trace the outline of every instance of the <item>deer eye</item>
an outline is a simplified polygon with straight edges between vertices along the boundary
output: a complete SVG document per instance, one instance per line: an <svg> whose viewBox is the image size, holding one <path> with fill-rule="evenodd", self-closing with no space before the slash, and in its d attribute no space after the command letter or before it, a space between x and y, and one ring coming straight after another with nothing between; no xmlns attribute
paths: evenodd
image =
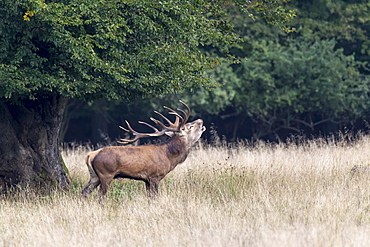
<svg viewBox="0 0 370 247"><path fill-rule="evenodd" d="M189 126L189 130L193 129L194 126Z"/></svg>

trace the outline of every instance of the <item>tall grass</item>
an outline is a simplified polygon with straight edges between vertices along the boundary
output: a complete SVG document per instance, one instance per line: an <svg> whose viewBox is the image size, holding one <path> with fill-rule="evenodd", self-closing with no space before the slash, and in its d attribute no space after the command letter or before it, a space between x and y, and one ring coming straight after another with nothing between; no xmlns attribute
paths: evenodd
<svg viewBox="0 0 370 247"><path fill-rule="evenodd" d="M185 163L181 164L160 183L160 193L158 199L149 205L142 182L126 180L116 182L110 187L104 204L98 204L96 193L92 193L85 202L79 199L79 192L88 181L88 173L83 160L90 148L81 146L63 150L63 155L73 180L73 188L68 192L56 191L47 197L26 192L0 198L0 246L265 246L370 246L370 171L359 169L352 177L350 171L353 166L369 166L370 148L370 138L364 134L350 140L347 136L341 140L316 139L311 141L293 138L289 143L276 145L262 142L252 144L242 143L230 146L220 144L211 146L201 144L192 151Z"/></svg>

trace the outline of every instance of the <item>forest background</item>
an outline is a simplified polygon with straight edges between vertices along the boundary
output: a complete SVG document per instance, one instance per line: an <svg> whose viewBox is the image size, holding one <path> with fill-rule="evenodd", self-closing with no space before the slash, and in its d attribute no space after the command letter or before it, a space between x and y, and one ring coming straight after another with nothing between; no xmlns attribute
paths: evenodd
<svg viewBox="0 0 370 247"><path fill-rule="evenodd" d="M202 117L209 130L203 137L220 136L228 141L248 138L270 140L284 140L292 134L311 136L332 134L344 129L366 129L368 117L369 67L367 63L370 53L368 37L370 1L288 1L284 0L244 1L218 1L214 5L207 1L103 1L79 0L57 1L24 0L20 1L3 0L0 10L3 17L0 27L1 38L0 95L0 137L0 187L32 181L39 184L54 183L67 187L70 182L60 154L59 142L66 142L110 144L125 134L119 127L126 119L140 132L147 131L136 124L138 120L147 121L155 109L161 111L163 104L176 109L179 98L189 104L193 118Z"/></svg>
<svg viewBox="0 0 370 247"><path fill-rule="evenodd" d="M294 134L304 135L308 137L333 134L345 129L362 130L367 129L369 117L369 67L368 63L370 56L370 17L368 13L370 6L370 0L348 0L344 1L309 0L286 2L286 9L295 9L297 16L288 25L292 32L286 32L282 29L269 23L267 19L253 18L232 7L228 9L232 14L228 15L243 41L228 48L235 61L231 64L229 57L223 55L217 50L207 46L201 47L206 54L214 54L217 67L208 71L209 75L217 86L211 89L203 88L184 90L179 94L162 95L152 98L127 101L99 100L89 102L74 100L69 102L62 130L62 139L66 142L91 142L95 144L122 137L124 133L117 127L127 121L134 123L139 120L147 121L155 109L160 110L165 105L177 108L179 98L186 102L193 110L192 117L201 117L212 131L205 137L209 138L216 133L228 141L247 138L270 140L283 140L288 136ZM138 126L138 131L146 131Z"/></svg>

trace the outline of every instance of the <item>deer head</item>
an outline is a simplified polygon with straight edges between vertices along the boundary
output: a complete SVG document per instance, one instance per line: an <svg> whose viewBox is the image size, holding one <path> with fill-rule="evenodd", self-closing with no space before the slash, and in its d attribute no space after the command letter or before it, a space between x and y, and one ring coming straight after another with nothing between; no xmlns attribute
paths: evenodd
<svg viewBox="0 0 370 247"><path fill-rule="evenodd" d="M192 130L196 125L194 122L190 123L186 123L190 115L190 110L189 106L180 100L180 102L187 108L187 112L180 109L177 109L185 116L181 116L179 113L168 107L164 106L164 108L169 110L169 114L175 115L176 119L174 123L172 122L166 117L157 111L154 112L159 115L167 122L168 126L158 120L154 118L150 118L154 123L160 126L161 130L159 130L155 127L150 124L145 122L139 121L140 124L143 124L153 129L155 131L152 133L140 133L134 130L131 126L127 120L126 122L128 129L121 126L118 127L135 136L135 138L131 139L122 139L118 143L125 144L134 142L141 138L150 137L156 137L161 136L165 134L172 137L176 135L179 136L188 136L192 131ZM203 131L198 131L198 133L193 135L189 138L193 142L200 138L202 132L205 130L205 126L200 126L204 128L198 129Z"/></svg>

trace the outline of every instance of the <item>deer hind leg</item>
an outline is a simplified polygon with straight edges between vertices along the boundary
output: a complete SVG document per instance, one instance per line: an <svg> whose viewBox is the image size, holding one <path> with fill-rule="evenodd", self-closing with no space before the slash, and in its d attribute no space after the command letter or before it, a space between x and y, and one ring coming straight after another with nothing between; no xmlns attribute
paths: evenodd
<svg viewBox="0 0 370 247"><path fill-rule="evenodd" d="M89 164L87 164L90 175L90 180L86 187L82 190L82 197L85 198L86 198L88 194L92 192L100 183L100 180L96 173L92 167L90 162L87 163Z"/></svg>

